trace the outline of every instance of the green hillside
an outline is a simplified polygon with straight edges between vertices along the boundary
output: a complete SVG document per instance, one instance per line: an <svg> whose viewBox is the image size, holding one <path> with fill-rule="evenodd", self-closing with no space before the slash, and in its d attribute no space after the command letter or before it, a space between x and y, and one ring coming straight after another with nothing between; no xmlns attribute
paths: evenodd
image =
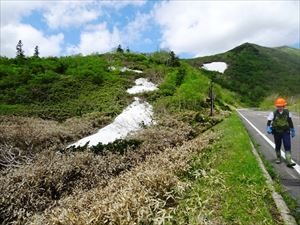
<svg viewBox="0 0 300 225"><path fill-rule="evenodd" d="M251 106L258 106L261 101L267 96L274 94L286 96L294 96L300 94L300 50L287 47L273 48L269 48L249 43L245 43L227 52L211 56L203 57L187 60L192 65L199 68L205 63L216 61L226 62L229 67L222 75L218 73L211 72L209 76L216 82L222 86L237 93L241 96L242 101Z"/></svg>
<svg viewBox="0 0 300 225"><path fill-rule="evenodd" d="M266 224L284 224L256 160L252 153L248 135L236 113L230 109L240 104L240 99L245 100L239 91L226 84L226 80L217 73L193 67L184 60L180 60L171 52L160 51L150 54L140 54L120 52L85 56L13 58L0 57L0 194L0 224L256 224L259 220ZM111 123L116 116L133 101L133 96L125 91L134 85L134 81L141 77L146 78L159 86L158 90L134 95L150 103L153 107L155 123L150 126L140 123L142 129L112 143L98 145L91 147L67 147L82 138L95 133L100 129ZM228 71L242 71L242 64L235 52L228 52L225 60L230 66L225 75L229 77ZM251 61L253 55L258 54L256 48L251 45L241 50L245 61ZM214 81L213 90L215 98L213 116L209 116L210 112L209 92L212 77ZM264 63L257 59L252 62L258 68L263 67ZM193 65L201 65L200 61L191 61ZM284 51L275 50L282 54L290 55ZM240 210L235 209L237 204L241 205ZM237 94L223 87L233 89ZM251 95L246 100L251 103ZM213 58L206 57L207 62ZM143 71L138 73L132 70Z"/></svg>
<svg viewBox="0 0 300 225"><path fill-rule="evenodd" d="M281 46L283 47L274 48L279 50L285 52L289 54L294 54L296 56L300 57L300 50L295 48L293 48L286 46ZM299 60L298 61L299 63Z"/></svg>
<svg viewBox="0 0 300 225"><path fill-rule="evenodd" d="M198 109L207 107L206 99L208 94L209 80L203 73L184 63L172 66L172 58L168 52L158 52L151 54L117 53L109 53L101 55L58 57L40 58L34 57L22 59L16 59L0 58L0 115L11 115L34 116L46 119L52 119L60 121L76 116L81 116L87 113L99 112L112 117L118 115L133 99L125 90L134 85L134 80L139 77L144 77L161 86L160 91L153 93L151 99L161 106L165 106L171 110L178 108ZM217 105L224 106L228 104L234 104L232 94L216 85L216 90L218 94ZM143 75L130 71L122 71L122 67L143 71ZM113 72L109 67L116 67Z"/></svg>

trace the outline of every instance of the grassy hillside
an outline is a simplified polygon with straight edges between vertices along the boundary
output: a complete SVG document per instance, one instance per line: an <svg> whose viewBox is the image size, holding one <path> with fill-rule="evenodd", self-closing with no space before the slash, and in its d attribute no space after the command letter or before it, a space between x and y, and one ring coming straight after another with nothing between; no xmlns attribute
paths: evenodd
<svg viewBox="0 0 300 225"><path fill-rule="evenodd" d="M236 115L229 117L229 109L240 100L235 94L214 83L215 103L215 115L209 118L209 105L207 101L211 72L194 68L185 62L174 60L168 52L157 52L152 54L114 53L100 55L53 58L1 59L0 68L0 165L0 224L175 224L179 221L188 224L214 223L219 222L223 224L252 224L260 220L270 224L282 224L263 178L249 149L249 142ZM134 79L144 76L160 86L157 91L139 94L140 98L148 101L154 106L155 124L129 136L124 140L119 140L107 145L100 144L92 148L83 147L66 149L66 146L108 124L133 99L125 90L134 85ZM124 67L141 70L143 74L120 70ZM242 208L236 213L235 203L242 203ZM232 131L240 135L231 136ZM109 70L112 65L116 70Z"/></svg>
<svg viewBox="0 0 300 225"><path fill-rule="evenodd" d="M216 61L221 61L226 62L229 66L225 73L221 75L212 71L209 76L223 87L224 87L237 93L241 96L241 100L248 105L253 106L258 106L261 101L267 96L274 94L285 96L294 96L300 93L300 78L299 74L300 68L300 50L286 47L276 48L269 48L256 45L254 44L246 43L244 44L224 53L215 55L187 60L190 64L198 68L205 63Z"/></svg>
<svg viewBox="0 0 300 225"><path fill-rule="evenodd" d="M207 71L200 71L197 69L193 68L183 62L180 68L172 71L167 74L164 80L160 85L160 90L156 94L152 95L155 100L154 105L157 111L161 111L163 108L167 108L169 112L178 112L186 110L203 111L209 109L208 96L210 81L205 75ZM213 90L216 96L215 103L215 110L228 110L229 106L233 106L237 105L239 101L235 94L223 88L217 84L214 84Z"/></svg>
<svg viewBox="0 0 300 225"><path fill-rule="evenodd" d="M0 128L3 132L0 136L0 148L4 148L0 155L0 169L10 164L14 166L24 161L33 159L37 153L43 152L44 148L49 149L60 150L65 145L94 132L110 122L128 105L133 101L133 97L125 90L134 85L134 80L140 77L145 77L159 85L159 90L149 93L140 94L141 98L150 102L154 106L155 118L169 114L175 114L190 111L190 120L195 121L209 121L206 119L209 112L209 105L207 101L209 84L209 79L200 71L185 63L173 65L170 61L170 54L166 52L157 52L150 55L129 53L110 53L101 55L60 57L14 59L0 58L0 85L1 89L0 98ZM217 114L236 104L235 95L215 84L214 91L217 96L215 102L215 110ZM143 73L136 73L132 71L121 69L125 67L143 71Z"/></svg>
<svg viewBox="0 0 300 225"><path fill-rule="evenodd" d="M274 48L279 50L285 52L289 54L293 54L298 57L300 57L300 53L299 49L293 48L286 46L281 46L283 47Z"/></svg>
<svg viewBox="0 0 300 225"><path fill-rule="evenodd" d="M209 79L201 72L184 63L179 63L178 59L173 62L168 52L159 52L148 55L128 53L111 53L101 55L40 58L11 59L5 58L0 58L0 131L0 187L1 193L6 193L0 201L0 223L15 222L22 225L33 215L42 213L52 205L54 201L60 200L64 201L67 197L75 196L80 192L84 194L96 188L101 190L109 185L113 179L118 180L121 174L132 170L157 154L162 153L168 148L181 145L186 141L191 140L201 132L210 128L220 120L208 118L208 106L207 99ZM133 141L117 142L110 147L104 146L109 152L97 154L85 148L78 151L64 151L67 145L89 134L106 125L132 101L132 97L125 90L134 85L134 80L139 77L145 77L160 86L159 90L151 93L140 94L141 98L149 101L154 105L155 113L158 123L153 127L148 129L139 136L135 136ZM219 94L216 103L216 115L221 115L222 109L227 109L229 104L234 104L234 95L228 91L223 90L220 86L216 86L215 91ZM143 74L122 70L123 67L143 71ZM154 196L160 190L153 190ZM112 65L117 70L111 70ZM107 196L108 191L102 196Z"/></svg>
<svg viewBox="0 0 300 225"><path fill-rule="evenodd" d="M1 90L0 99L0 110L1 114L10 114L40 117L46 119L64 120L74 116L80 116L86 113L95 111L102 112L109 115L117 115L131 100L125 91L132 84L134 77L133 73L125 72L121 72L120 70L110 71L109 66L123 67L129 65L131 61L135 61L135 67L146 65L147 59L142 55L127 54L126 60L121 61L123 56L115 54L107 54L82 57L83 56L74 56L57 58L53 57L49 58L29 58L22 60L0 58L0 86Z"/></svg>
<svg viewBox="0 0 300 225"><path fill-rule="evenodd" d="M94 112L101 112L106 115L114 116L120 113L123 108L132 100L131 96L125 92L127 88L131 87L138 76L145 76L155 83L163 83L160 91L156 93L156 99L166 96L177 96L169 100L170 104L176 104L170 107L177 108L178 104L185 105L184 107L197 108L205 107L204 103L207 95L209 81L201 72L192 69L189 65L185 64L178 66L170 66L170 60L169 53L165 52L158 52L150 55L127 53L126 54L110 53L102 55L94 55L84 57L80 56L40 58L35 57L23 59L16 59L0 58L0 114L5 115L11 115L34 116L46 119L52 119L60 121L76 116L81 116L87 113ZM145 73L143 74L137 74L133 72L120 70L124 67L141 70ZM218 87L219 98L218 102L223 104L226 97L222 92L220 87ZM112 66L118 69L112 71L108 68Z"/></svg>

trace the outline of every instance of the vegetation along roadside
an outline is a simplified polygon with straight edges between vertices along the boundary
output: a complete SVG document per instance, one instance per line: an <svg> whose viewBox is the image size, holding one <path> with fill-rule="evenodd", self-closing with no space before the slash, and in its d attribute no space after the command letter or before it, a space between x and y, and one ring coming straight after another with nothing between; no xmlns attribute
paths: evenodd
<svg viewBox="0 0 300 225"><path fill-rule="evenodd" d="M298 206L297 202L286 190L283 186L280 180L279 174L276 172L272 164L267 160L265 158L261 151L260 146L257 144L256 144L254 139L252 139L252 141L255 145L255 147L258 151L259 155L263 162L267 171L272 179L274 183L274 185L276 192L280 194L290 211L292 216L294 217L298 225L299 223L300 225L300 215Z"/></svg>
<svg viewBox="0 0 300 225"><path fill-rule="evenodd" d="M231 80L216 79L214 72L192 67L187 61L178 59L173 53L161 51L152 54L116 53L98 54L87 56L9 59L4 57L0 57L0 129L5 132L0 132L0 193L5 193L0 200L0 223L29 224L283 224L255 158L252 154L248 136L235 113L228 117L229 111L240 103L247 104L253 103L252 96L245 96L244 92L251 93L251 87L246 86L238 93L239 83L223 85ZM140 132L108 145L99 145L93 148L64 149L67 145L107 125L132 101L132 96L125 91L140 77L144 77L158 85L159 89L155 92L138 94L142 100L146 100L153 105L156 123ZM211 80L214 80L215 107L213 117L209 117L209 101L208 94ZM264 56L246 44L245 51L250 50L250 56ZM227 65L234 67L233 60L240 57L228 58ZM135 73L124 68L143 71ZM240 65L233 70L239 71Z"/></svg>
<svg viewBox="0 0 300 225"><path fill-rule="evenodd" d="M179 206L174 212L169 224L206 224L284 224L281 219L266 183L263 175L254 156L251 151L251 147L248 135L236 113L231 116L213 128L214 132L221 132L221 138L211 146L205 149L192 160L188 171L180 176L182 181L190 183L190 187L188 191L181 195Z"/></svg>

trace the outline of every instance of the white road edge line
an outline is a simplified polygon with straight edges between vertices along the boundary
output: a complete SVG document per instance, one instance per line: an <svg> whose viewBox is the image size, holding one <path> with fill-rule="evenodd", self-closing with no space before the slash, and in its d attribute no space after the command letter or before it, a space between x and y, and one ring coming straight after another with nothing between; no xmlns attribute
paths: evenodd
<svg viewBox="0 0 300 225"><path fill-rule="evenodd" d="M251 126L255 129L256 132L260 135L271 145L274 150L275 148L275 144L264 134L257 128L243 115L241 114L243 113L239 112L241 110L237 110L237 111L242 118ZM300 167L293 159L292 162L294 162L296 164L293 168L296 170L299 175L300 175ZM285 160L285 154L281 149L281 155Z"/></svg>

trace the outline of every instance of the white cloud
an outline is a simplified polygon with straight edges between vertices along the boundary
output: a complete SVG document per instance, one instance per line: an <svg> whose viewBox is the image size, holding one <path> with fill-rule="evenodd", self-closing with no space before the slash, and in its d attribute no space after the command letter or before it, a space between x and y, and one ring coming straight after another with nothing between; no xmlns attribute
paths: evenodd
<svg viewBox="0 0 300 225"><path fill-rule="evenodd" d="M123 30L122 28L123 38L124 36L123 41L124 42L128 45L134 44L135 42L140 41L138 42L142 41L143 33L146 30L150 28L149 25L151 24L149 24L152 17L151 14L145 14L137 13L137 14L134 20L128 23L126 27Z"/></svg>
<svg viewBox="0 0 300 225"><path fill-rule="evenodd" d="M26 56L33 56L35 46L39 47L40 56L48 56L59 55L61 50L60 46L62 43L65 35L61 34L54 35L47 37L41 32L29 25L19 24L9 24L2 27L0 31L1 33L1 37L0 44L1 42L0 56L15 57L16 53L16 46L19 40L22 40L23 45L23 49Z"/></svg>
<svg viewBox="0 0 300 225"><path fill-rule="evenodd" d="M47 1L37 1L39 0L33 1L17 1L13 0L7 1L3 0L5 1L0 1L0 8L1 26L7 25L8 24L12 24L19 23L22 17L30 15L33 10L44 8L46 4L47 6Z"/></svg>
<svg viewBox="0 0 300 225"><path fill-rule="evenodd" d="M147 2L142 0L134 1L127 1L123 0L123 1L118 0L112 1L105 1L89 0L87 1L63 1L53 2L46 7L44 16L45 20L50 28L54 29L58 28L77 27L92 21L94 21L100 17L104 12L104 8L109 9L113 9L118 10L125 7L130 5L139 7L145 4Z"/></svg>
<svg viewBox="0 0 300 225"><path fill-rule="evenodd" d="M189 52L195 55L205 55L214 54L226 51L236 46L245 42L250 42L270 47L293 44L299 42L299 1L192 1L169 1L157 4L154 9L155 20L161 26L162 32L162 37L161 48L167 48L171 49L177 53Z"/></svg>
<svg viewBox="0 0 300 225"><path fill-rule="evenodd" d="M118 10L127 6L139 7L144 5L147 1L100 1L96 0L80 1L59 1L39 0L29 1L12 0L8 1L0 1L1 5L1 34L0 53L2 56L15 57L15 47L19 39L22 40L24 44L25 55L31 55L35 45L39 45L40 49L41 55L58 55L62 52L60 48L64 39L63 33L67 29L72 32L73 27L77 27L85 25L80 37L80 43L77 45L69 45L65 51L68 53L78 53L89 54L93 52L103 52L108 51L120 44L126 42L131 43L140 38L138 31L141 27L138 27L137 21L130 23L129 28L121 28L123 35L121 35L121 31L115 27L112 31L109 31L105 24L92 28L88 24L102 18L103 12L108 13L112 10ZM45 35L51 30L47 30L27 24L22 23L23 18L32 14L35 10L42 15L41 19L50 29L58 29L61 33L54 35ZM122 36L124 37L124 42L120 41ZM138 23L142 26L141 22Z"/></svg>
<svg viewBox="0 0 300 225"><path fill-rule="evenodd" d="M1 17L0 40L0 56L15 57L16 53L16 46L19 40L22 40L23 46L24 51L26 56L32 56L34 51L35 46L39 46L40 56L48 56L59 55L61 51L61 46L65 36L61 33L54 35L46 36L43 31L39 30L28 24L21 23L21 19L25 16L29 16L34 10L40 10L44 9L48 7L50 2L48 1L1 1Z"/></svg>
<svg viewBox="0 0 300 225"><path fill-rule="evenodd" d="M121 1L117 0L113 1L101 1L97 0L77 1L60 1L38 0L3 0L5 1L0 1L1 25L4 25L14 23L19 23L23 16L28 16L35 10L42 10L44 13L44 17L45 21L50 28L56 28L74 26L78 26L94 20L100 17L103 11L103 7L114 9L119 9L123 8L127 6L134 6L138 7L142 6L147 2L144 0L133 1L127 0Z"/></svg>
<svg viewBox="0 0 300 225"><path fill-rule="evenodd" d="M85 31L82 32L80 36L80 41L79 45L75 46L69 46L67 50L67 54L76 54L80 53L84 55L88 55L89 54L98 52L99 53L103 53L109 51L110 51L114 48L119 44L123 44L121 42L120 33L118 29L116 28L115 27L111 33L104 22L101 24L92 26L88 26Z"/></svg>
<svg viewBox="0 0 300 225"><path fill-rule="evenodd" d="M51 6L46 9L44 16L45 20L50 28L55 29L57 28L76 27L80 26L96 19L101 15L100 9L97 9L93 3L88 1L65 1L63 2L54 2Z"/></svg>
<svg viewBox="0 0 300 225"><path fill-rule="evenodd" d="M121 44L123 48L131 46L141 42L145 42L149 43L151 39L143 37L143 32L149 28L149 23L151 18L151 14L145 14L137 13L137 14L133 21L131 21L124 27L120 28L114 27L112 31L108 30L106 22L98 25L87 25L83 31L80 36L80 43L76 46L72 45L67 47L67 54L81 54L85 55L97 52L102 53L109 51L117 47L117 45Z"/></svg>
<svg viewBox="0 0 300 225"><path fill-rule="evenodd" d="M145 5L146 1L133 0L129 1L102 1L98 0L76 1L51 1L47 0L33 1L12 1L1 1L1 55L14 56L17 41L21 39L24 43L26 54L30 55L36 45L40 46L41 54L50 55L56 55L62 52L59 48L63 45L64 37L63 32L68 31L65 36L69 37L74 27L81 27L80 43L68 47L65 53L70 54L80 53L85 54L109 51L120 43L124 47L136 48L134 46L156 45L155 41L160 41L160 47L164 49L170 49L178 53L189 53L195 55L208 55L226 51L245 42L251 42L270 47L284 45L291 45L299 42L299 1L162 1L156 2L153 11L147 14L137 13L134 19L121 28L122 23L111 16L118 14L118 18L124 16L117 13L127 12L127 10L114 12L128 6L137 8ZM36 9L48 28L57 29L60 33L53 35L46 35L47 32L54 32L50 29L34 27L28 24L22 24L23 16L30 16ZM156 39L159 33L156 29L152 36L151 30L158 24L161 29L161 40L150 39L155 35ZM125 13L124 21L132 17ZM102 22L107 17L109 26ZM95 26L88 25L92 23L102 23Z"/></svg>
<svg viewBox="0 0 300 225"><path fill-rule="evenodd" d="M119 1L121 0L116 0L104 1L98 0L97 2L103 6L109 7L112 8L119 9L128 6L135 6L139 7L144 5L146 4L146 0L125 0Z"/></svg>

